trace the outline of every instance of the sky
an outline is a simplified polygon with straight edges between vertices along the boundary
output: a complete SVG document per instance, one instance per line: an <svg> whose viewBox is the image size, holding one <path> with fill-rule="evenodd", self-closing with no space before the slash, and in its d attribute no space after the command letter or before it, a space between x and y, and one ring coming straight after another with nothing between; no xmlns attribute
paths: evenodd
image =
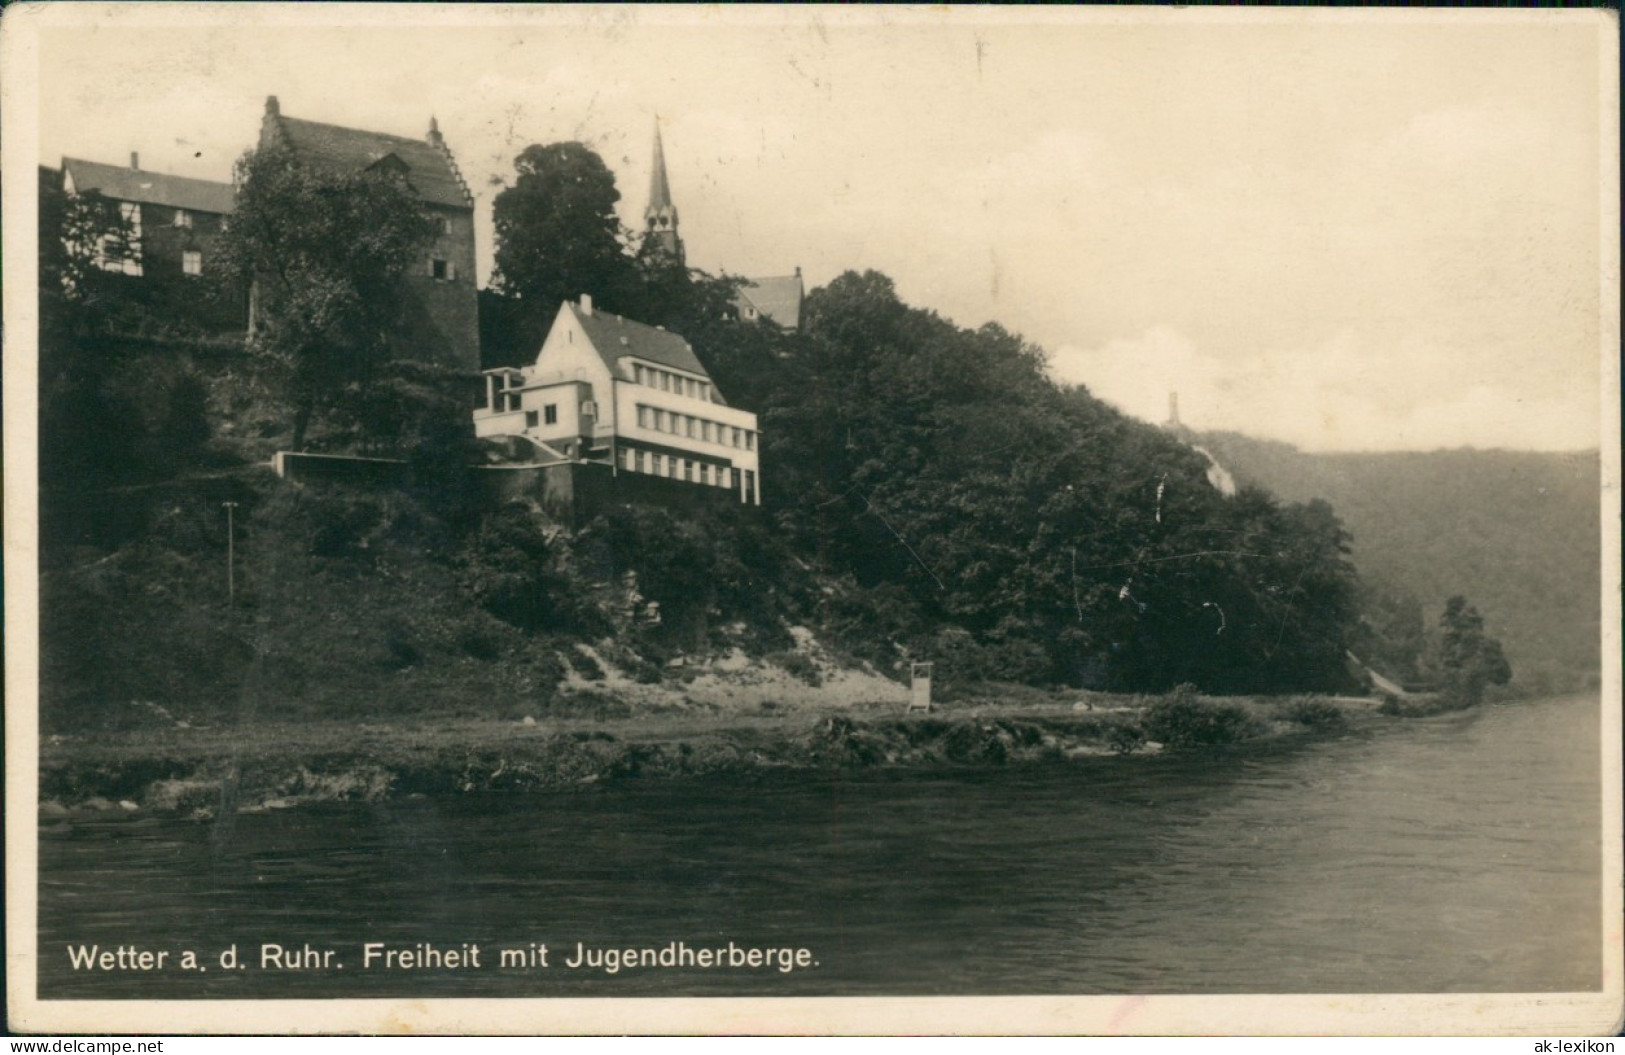
<svg viewBox="0 0 1625 1055"><path fill-rule="evenodd" d="M277 94L284 115L417 137L433 114L476 196L482 283L490 271L490 202L525 145L575 139L594 147L617 175L624 222L640 227L656 115L690 264L714 272L780 276L800 266L811 289L850 269L884 271L905 300L971 327L995 320L1046 349L1051 373L1151 422L1164 420L1174 390L1187 426L1241 431L1315 450L1595 447L1617 413L1599 368L1617 309L1617 138L1613 24L1595 13L1148 11L644 8L440 9L309 5L183 10L146 3L63 18L39 38L39 149L46 164L66 155L120 163L139 150L144 168L222 180L255 139L266 95Z"/></svg>

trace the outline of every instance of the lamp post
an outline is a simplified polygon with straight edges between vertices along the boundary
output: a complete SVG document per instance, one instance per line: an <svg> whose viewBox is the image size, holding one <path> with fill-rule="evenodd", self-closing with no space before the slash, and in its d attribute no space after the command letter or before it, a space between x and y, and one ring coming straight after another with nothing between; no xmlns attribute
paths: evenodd
<svg viewBox="0 0 1625 1055"><path fill-rule="evenodd" d="M223 503L228 515L228 557L227 561L228 579L228 607L234 607L235 599L234 533L234 510L238 507L238 502L228 501Z"/></svg>

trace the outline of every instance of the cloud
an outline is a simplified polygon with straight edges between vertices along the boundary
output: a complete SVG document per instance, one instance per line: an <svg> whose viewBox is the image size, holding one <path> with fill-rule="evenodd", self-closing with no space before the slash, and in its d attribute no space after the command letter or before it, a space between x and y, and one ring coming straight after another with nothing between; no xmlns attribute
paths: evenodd
<svg viewBox="0 0 1625 1055"><path fill-rule="evenodd" d="M1598 446L1601 414L1597 385L1581 382L1556 395L1534 394L1526 388L1475 379L1472 356L1411 339L1380 346L1347 329L1312 347L1268 350L1237 360L1209 354L1178 329L1158 325L1133 338L1117 338L1091 350L1065 345L1051 356L1051 374L1061 382L1084 384L1094 395L1143 420L1157 423L1167 419L1170 392L1178 392L1183 424L1199 429L1228 430L1288 442L1307 450L1404 450L1462 446L1571 450Z"/></svg>

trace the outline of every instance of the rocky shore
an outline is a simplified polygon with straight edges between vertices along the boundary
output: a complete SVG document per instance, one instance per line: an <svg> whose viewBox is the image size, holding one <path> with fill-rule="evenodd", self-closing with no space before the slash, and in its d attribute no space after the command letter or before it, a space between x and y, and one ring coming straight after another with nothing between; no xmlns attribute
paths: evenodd
<svg viewBox="0 0 1625 1055"><path fill-rule="evenodd" d="M373 801L417 795L558 791L615 781L761 772L778 769L994 767L1095 756L1134 757L1286 736L1343 735L1377 720L1376 701L1351 698L1229 698L1221 700L1025 693L1021 702L974 697L926 714L905 712L896 703L781 709L763 705L754 713L673 710L605 718L454 719L445 721L248 723L201 728L178 722L93 737L50 736L41 744L39 789L42 817L151 813L208 818L225 811L252 812L334 801Z"/></svg>

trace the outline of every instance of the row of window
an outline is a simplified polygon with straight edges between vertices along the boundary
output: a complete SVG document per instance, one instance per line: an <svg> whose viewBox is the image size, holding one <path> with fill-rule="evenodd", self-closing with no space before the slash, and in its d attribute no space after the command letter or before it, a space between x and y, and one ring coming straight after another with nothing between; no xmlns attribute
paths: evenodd
<svg viewBox="0 0 1625 1055"><path fill-rule="evenodd" d="M727 425L638 403L637 408L638 427L746 450L756 450L756 432Z"/></svg>
<svg viewBox="0 0 1625 1055"><path fill-rule="evenodd" d="M621 470L642 473L724 488L732 488L741 483L748 496L755 498L755 472L743 469L737 476L731 467L625 446L619 448L618 458Z"/></svg>
<svg viewBox="0 0 1625 1055"><path fill-rule="evenodd" d="M711 387L709 383L663 370L634 363L633 367L635 383L706 401L711 401Z"/></svg>
<svg viewBox="0 0 1625 1055"><path fill-rule="evenodd" d="M140 237L142 219L141 204L134 202L119 202L119 209L122 220L131 226L132 237ZM194 217L188 209L177 208L174 212L172 226L179 228L190 229L194 227Z"/></svg>
<svg viewBox="0 0 1625 1055"><path fill-rule="evenodd" d="M144 265L139 246L129 243L115 236L104 236L98 248L97 265L103 269L139 277L144 276ZM184 250L181 257L182 273L189 276L200 276L203 272L201 250Z"/></svg>
<svg viewBox="0 0 1625 1055"><path fill-rule="evenodd" d="M726 488L733 486L733 471L729 467L637 448L624 446L619 448L619 465L625 471L649 474Z"/></svg>

